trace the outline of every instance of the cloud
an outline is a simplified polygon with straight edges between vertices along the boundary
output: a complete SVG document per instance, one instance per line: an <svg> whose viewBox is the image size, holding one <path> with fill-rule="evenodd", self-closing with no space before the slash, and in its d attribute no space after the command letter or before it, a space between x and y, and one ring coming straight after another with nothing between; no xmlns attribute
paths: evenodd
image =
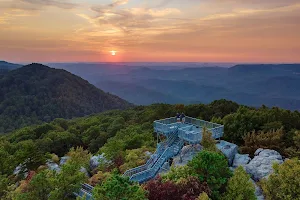
<svg viewBox="0 0 300 200"><path fill-rule="evenodd" d="M38 6L52 6L64 9L71 9L77 6L75 3L71 3L67 1L63 0L20 0L20 1L31 4Z"/></svg>

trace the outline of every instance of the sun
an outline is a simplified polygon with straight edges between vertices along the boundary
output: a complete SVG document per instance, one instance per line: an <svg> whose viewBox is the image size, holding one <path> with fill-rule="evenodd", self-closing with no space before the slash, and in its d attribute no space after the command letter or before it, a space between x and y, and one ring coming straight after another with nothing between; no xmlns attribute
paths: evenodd
<svg viewBox="0 0 300 200"><path fill-rule="evenodd" d="M115 56L117 52L118 51L111 50L113 51L110 51L112 56Z"/></svg>

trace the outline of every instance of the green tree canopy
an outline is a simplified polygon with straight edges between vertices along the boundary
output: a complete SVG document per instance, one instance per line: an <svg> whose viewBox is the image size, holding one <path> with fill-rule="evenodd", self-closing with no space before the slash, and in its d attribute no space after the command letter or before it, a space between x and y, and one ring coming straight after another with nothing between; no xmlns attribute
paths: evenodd
<svg viewBox="0 0 300 200"><path fill-rule="evenodd" d="M226 192L224 198L221 199L225 200L256 200L254 184L251 182L250 177L243 168L244 167L239 166L239 167L235 169L234 174L229 180L226 188Z"/></svg>

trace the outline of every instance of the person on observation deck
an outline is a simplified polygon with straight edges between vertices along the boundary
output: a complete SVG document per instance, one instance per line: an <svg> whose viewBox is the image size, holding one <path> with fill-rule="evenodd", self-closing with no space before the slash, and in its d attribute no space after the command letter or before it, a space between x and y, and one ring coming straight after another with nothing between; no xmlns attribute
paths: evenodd
<svg viewBox="0 0 300 200"><path fill-rule="evenodd" d="M180 116L180 121L183 123L185 123L185 116L183 112L182 113Z"/></svg>
<svg viewBox="0 0 300 200"><path fill-rule="evenodd" d="M177 122L180 122L181 121L180 114L178 112L176 115Z"/></svg>

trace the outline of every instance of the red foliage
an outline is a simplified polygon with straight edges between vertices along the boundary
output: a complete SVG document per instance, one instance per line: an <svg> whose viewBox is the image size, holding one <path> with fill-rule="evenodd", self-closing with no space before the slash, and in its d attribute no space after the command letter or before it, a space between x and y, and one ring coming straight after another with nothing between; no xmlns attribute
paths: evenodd
<svg viewBox="0 0 300 200"><path fill-rule="evenodd" d="M33 177L35 174L36 176L36 172L34 171L29 171L27 176L26 179L26 183L29 183Z"/></svg>
<svg viewBox="0 0 300 200"><path fill-rule="evenodd" d="M207 183L205 182L203 182L201 183L198 178L194 177L189 177L188 179L181 183L180 184L179 186L181 187L181 194L183 194L181 199L184 200L192 200L196 199L202 192L208 193L206 194L211 195L211 191Z"/></svg>
<svg viewBox="0 0 300 200"><path fill-rule="evenodd" d="M206 182L202 183L196 178L194 177L190 177L187 179L177 184L173 182L169 181L165 182L162 182L162 180L159 176L157 179L152 180L147 183L144 187L148 192L148 199L151 200L195 200L202 192L206 192L209 196L211 193L211 191Z"/></svg>
<svg viewBox="0 0 300 200"><path fill-rule="evenodd" d="M146 184L144 188L149 192L148 195L148 199L151 200L175 200L180 199L180 190L178 186L174 183L170 181L165 182L163 183L161 178L159 176L158 178L150 181Z"/></svg>
<svg viewBox="0 0 300 200"><path fill-rule="evenodd" d="M124 158L120 155L118 156L115 158L114 158L113 162L118 169L121 165L125 164L124 163Z"/></svg>

